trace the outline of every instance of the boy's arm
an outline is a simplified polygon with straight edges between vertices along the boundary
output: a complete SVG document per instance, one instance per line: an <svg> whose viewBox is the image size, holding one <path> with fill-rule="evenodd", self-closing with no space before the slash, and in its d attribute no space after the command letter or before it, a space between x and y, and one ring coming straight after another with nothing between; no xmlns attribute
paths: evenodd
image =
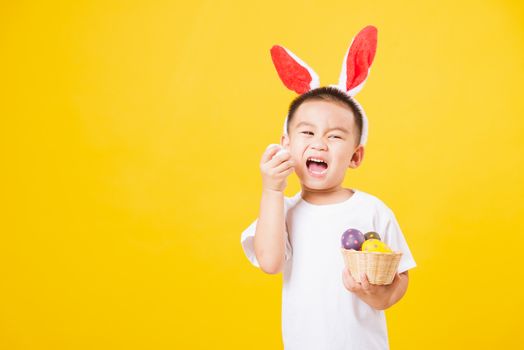
<svg viewBox="0 0 524 350"><path fill-rule="evenodd" d="M285 249L285 238L284 195L282 192L268 189L263 189L262 194L259 217L256 228L254 242L255 253L261 269L265 272L271 274L279 273L282 269L284 263Z"/></svg>
<svg viewBox="0 0 524 350"><path fill-rule="evenodd" d="M400 281L397 287L392 289L388 302L386 302L384 309L386 309L392 306L398 302L403 297L407 290L409 280L408 271L406 271L399 274L398 275L400 279Z"/></svg>
<svg viewBox="0 0 524 350"><path fill-rule="evenodd" d="M271 274L275 274L281 271L283 267L285 258L285 225L284 190L287 184L286 179L294 170L293 163L289 152L279 152L280 147L268 147L264 153L261 160L260 167L263 185L259 217L257 222L254 240L254 248L256 257L261 269L265 272Z"/></svg>
<svg viewBox="0 0 524 350"><path fill-rule="evenodd" d="M369 283L365 274L361 277L362 282L360 283L355 281L347 268L344 268L343 275L343 281L345 286L349 291L354 293L361 299L372 307L378 310L384 310L394 305L403 297L407 290L409 280L408 275L408 271L396 274L393 282L389 285L374 285Z"/></svg>

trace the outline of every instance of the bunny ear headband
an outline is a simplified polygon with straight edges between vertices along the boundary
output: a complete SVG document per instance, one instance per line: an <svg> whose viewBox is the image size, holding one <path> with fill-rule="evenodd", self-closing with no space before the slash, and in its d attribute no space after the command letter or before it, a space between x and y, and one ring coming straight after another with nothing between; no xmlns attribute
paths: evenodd
<svg viewBox="0 0 524 350"><path fill-rule="evenodd" d="M369 74L370 68L375 55L377 43L377 29L373 26L365 26L353 39L344 57L338 85L329 85L346 93L355 103L362 113L363 121L361 140L360 144L365 145L368 133L368 121L363 109L357 101L353 98L362 88ZM299 94L303 94L309 91L320 87L318 75L303 61L290 51L282 46L274 45L270 50L273 62L280 78L287 88L294 91ZM287 129L288 117L286 117L283 134L287 134Z"/></svg>

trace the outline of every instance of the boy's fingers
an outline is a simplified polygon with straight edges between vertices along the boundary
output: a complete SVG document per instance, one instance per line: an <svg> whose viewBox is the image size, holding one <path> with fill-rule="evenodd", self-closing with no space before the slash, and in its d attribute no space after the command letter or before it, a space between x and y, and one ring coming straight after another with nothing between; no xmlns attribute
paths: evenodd
<svg viewBox="0 0 524 350"><path fill-rule="evenodd" d="M290 168L282 172L277 174L277 176L281 177L281 178L285 179L295 170L292 168Z"/></svg>
<svg viewBox="0 0 524 350"><path fill-rule="evenodd" d="M283 176L287 177L288 176L292 173L294 172L294 167L291 167L286 170L278 174L279 176Z"/></svg>
<svg viewBox="0 0 524 350"><path fill-rule="evenodd" d="M274 155L267 163L267 165L271 168L277 167L278 166L282 163L290 159L291 157L290 153L288 152L284 152L286 153L278 154Z"/></svg>
<svg viewBox="0 0 524 350"><path fill-rule="evenodd" d="M290 159L289 161L285 161L279 165L274 169L276 174L279 174L285 171L294 166L294 164Z"/></svg>
<svg viewBox="0 0 524 350"><path fill-rule="evenodd" d="M362 289L366 291L369 291L370 287L370 284L365 273L362 273L360 277Z"/></svg>
<svg viewBox="0 0 524 350"><path fill-rule="evenodd" d="M262 157L262 163L265 163L271 160L274 155L280 150L280 148L278 144L270 144L266 149Z"/></svg>
<svg viewBox="0 0 524 350"><path fill-rule="evenodd" d="M343 270L343 281L345 286L349 291L354 292L358 291L360 289L359 288L358 284L351 275L349 271L349 269L345 268Z"/></svg>

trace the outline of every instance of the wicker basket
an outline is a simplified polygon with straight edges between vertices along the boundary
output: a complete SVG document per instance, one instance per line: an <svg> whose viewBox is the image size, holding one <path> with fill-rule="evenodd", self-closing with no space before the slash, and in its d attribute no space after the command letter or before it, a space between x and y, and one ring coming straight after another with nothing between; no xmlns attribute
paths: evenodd
<svg viewBox="0 0 524 350"><path fill-rule="evenodd" d="M391 284L396 274L402 253L403 252L382 253L384 252L372 252L349 250L341 248L344 259L345 265L350 271L353 278L358 282L360 282L360 273L366 273L368 280L371 284L382 285L387 285Z"/></svg>

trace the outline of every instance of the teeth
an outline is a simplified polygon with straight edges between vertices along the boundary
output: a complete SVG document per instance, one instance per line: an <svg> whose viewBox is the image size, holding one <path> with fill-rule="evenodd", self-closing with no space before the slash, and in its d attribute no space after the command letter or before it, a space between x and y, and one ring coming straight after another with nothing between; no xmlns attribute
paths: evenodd
<svg viewBox="0 0 524 350"><path fill-rule="evenodd" d="M317 162L321 162L326 163L326 162L320 159L314 158L309 158L307 159L313 161Z"/></svg>
<svg viewBox="0 0 524 350"><path fill-rule="evenodd" d="M327 171L327 169L324 169L324 170L320 172L310 171L310 172L318 175L322 175L326 173Z"/></svg>

